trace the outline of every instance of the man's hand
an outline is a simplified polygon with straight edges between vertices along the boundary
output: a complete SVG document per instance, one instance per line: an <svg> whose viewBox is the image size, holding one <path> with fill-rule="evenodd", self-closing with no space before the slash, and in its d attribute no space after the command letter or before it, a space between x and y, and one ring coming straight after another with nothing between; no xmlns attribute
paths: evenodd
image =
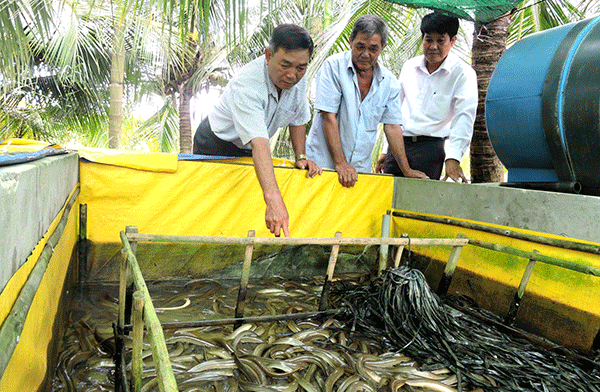
<svg viewBox="0 0 600 392"><path fill-rule="evenodd" d="M277 237L280 237L282 231L286 237L290 237L289 230L289 214L281 196L274 198L266 200L266 208L265 219L267 228Z"/></svg>
<svg viewBox="0 0 600 392"><path fill-rule="evenodd" d="M255 171L262 190L266 206L265 219L267 228L276 236L280 236L282 229L285 236L289 236L289 216L280 191L277 184L272 161L268 139L258 137L251 140L252 153Z"/></svg>
<svg viewBox="0 0 600 392"><path fill-rule="evenodd" d="M429 178L425 173L418 170L408 169L407 172L405 172L403 173L405 177L410 178L414 178L429 179Z"/></svg>
<svg viewBox="0 0 600 392"><path fill-rule="evenodd" d="M375 173L384 173L385 162L387 154L381 154L378 159L376 163Z"/></svg>
<svg viewBox="0 0 600 392"><path fill-rule="evenodd" d="M335 169L338 174L338 179L342 186L347 187L353 187L358 179L358 175L356 170L350 163L345 162L335 165Z"/></svg>
<svg viewBox="0 0 600 392"><path fill-rule="evenodd" d="M322 168L315 163L314 161L307 159L303 159L295 162L295 167L302 170L308 170L306 177L308 178L312 178L316 176L317 174L320 175L322 174Z"/></svg>
<svg viewBox="0 0 600 392"><path fill-rule="evenodd" d="M455 182L459 182L468 183L466 176L465 176L458 160L454 159L447 159L445 162L445 175L441 181L446 181L449 177Z"/></svg>

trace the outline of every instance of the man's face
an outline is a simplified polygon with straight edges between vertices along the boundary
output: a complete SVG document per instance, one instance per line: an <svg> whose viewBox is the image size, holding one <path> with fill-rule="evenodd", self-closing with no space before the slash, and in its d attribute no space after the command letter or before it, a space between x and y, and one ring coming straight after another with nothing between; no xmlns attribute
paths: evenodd
<svg viewBox="0 0 600 392"><path fill-rule="evenodd" d="M368 36L364 33L360 33L350 42L352 57L352 61L356 69L363 71L367 71L373 68L377 62L379 56L383 49L381 37L379 34L375 34Z"/></svg>
<svg viewBox="0 0 600 392"><path fill-rule="evenodd" d="M456 35L451 39L447 33L442 34L436 33L425 33L423 37L423 51L427 65L433 69L437 69L442 64L456 41Z"/></svg>
<svg viewBox="0 0 600 392"><path fill-rule="evenodd" d="M289 51L280 47L274 54L269 48L265 48L265 55L267 63L268 73L271 80L278 89L289 89L299 82L304 75L306 71L310 57L308 49Z"/></svg>

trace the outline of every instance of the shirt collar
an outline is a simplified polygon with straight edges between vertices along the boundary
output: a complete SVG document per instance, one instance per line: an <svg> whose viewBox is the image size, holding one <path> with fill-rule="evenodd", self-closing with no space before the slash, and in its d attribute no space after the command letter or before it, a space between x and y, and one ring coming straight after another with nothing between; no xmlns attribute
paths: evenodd
<svg viewBox="0 0 600 392"><path fill-rule="evenodd" d="M384 75L382 71L378 60L374 67L373 73L374 77L377 81L381 81L384 77ZM347 51L346 53L347 61L347 68L352 71L355 75L357 73L353 63L352 60L352 56L351 51Z"/></svg>
<svg viewBox="0 0 600 392"><path fill-rule="evenodd" d="M444 71L448 73L450 72L452 68L456 61L455 56L451 53L449 53L446 58L441 65L433 74ZM422 58L421 60L418 64L418 68L420 69L427 74L429 74L429 72L425 64L425 56L421 54Z"/></svg>
<svg viewBox="0 0 600 392"><path fill-rule="evenodd" d="M268 68L266 60L266 56L264 54L260 57L263 58L263 70L266 83L269 94L276 98L276 99L280 98L278 93L277 88L272 81L268 73Z"/></svg>

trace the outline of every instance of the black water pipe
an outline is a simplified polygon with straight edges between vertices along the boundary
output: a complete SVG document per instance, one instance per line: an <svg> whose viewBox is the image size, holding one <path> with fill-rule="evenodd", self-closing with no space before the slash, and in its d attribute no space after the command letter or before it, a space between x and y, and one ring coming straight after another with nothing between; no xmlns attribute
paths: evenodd
<svg viewBox="0 0 600 392"><path fill-rule="evenodd" d="M579 194L582 190L582 185L578 182L518 182L512 183L506 182L504 183L500 183L500 186L515 188L535 190Z"/></svg>

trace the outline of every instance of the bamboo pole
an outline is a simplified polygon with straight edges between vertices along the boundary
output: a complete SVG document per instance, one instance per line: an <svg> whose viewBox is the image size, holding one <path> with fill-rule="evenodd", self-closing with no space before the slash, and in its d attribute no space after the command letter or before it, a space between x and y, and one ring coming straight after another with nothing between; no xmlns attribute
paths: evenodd
<svg viewBox="0 0 600 392"><path fill-rule="evenodd" d="M120 330L122 330L122 328L125 323L125 312L126 296L127 278L129 270L129 266L127 260L127 254L123 252L123 256L120 264L119 287L119 296L118 307L119 313L118 317L117 324Z"/></svg>
<svg viewBox="0 0 600 392"><path fill-rule="evenodd" d="M332 309L330 310L300 313L295 313L264 316L251 316L239 318L217 319L210 319L193 321L179 322L166 322L161 324L163 329L169 329L192 328L208 326L217 326L233 324L254 323L294 320L303 320L311 318L316 318L336 315L344 312L344 309ZM130 330L134 327L130 324L125 326L125 329Z"/></svg>
<svg viewBox="0 0 600 392"><path fill-rule="evenodd" d="M338 238L328 237L235 237L213 236L195 236L173 235L139 234L126 234L129 240L141 242L161 242L184 243L201 243L245 245L345 245L408 245L410 239L406 238L350 237L342 237ZM443 246L468 245L468 239L440 238L414 238L410 240L411 245L418 246Z"/></svg>
<svg viewBox="0 0 600 392"><path fill-rule="evenodd" d="M332 246L327 270L321 296L318 310L323 311L326 309L328 293L334 273L335 267L337 260L340 246L336 244ZM335 237L340 238L342 233L340 232L336 232Z"/></svg>
<svg viewBox="0 0 600 392"><path fill-rule="evenodd" d="M245 301L249 279L253 250L253 243L246 246L245 254L240 282L240 289L239 287L237 302L235 312L235 317L238 318L244 317L243 316L245 308ZM248 237L255 237L255 230L248 230Z"/></svg>
<svg viewBox="0 0 600 392"><path fill-rule="evenodd" d="M600 246L596 245L573 241L569 240L565 240L524 233L477 223L449 218L440 217L436 217L403 211L393 211L391 215L399 217L456 226L477 231L481 231L508 237L551 246L572 250L595 254L600 254Z"/></svg>
<svg viewBox="0 0 600 392"><path fill-rule="evenodd" d="M446 265L442 276L438 285L437 294L442 295L446 294L451 283L452 278L456 268L463 246L457 246L459 245L453 247L448 261ZM458 234L456 238L467 238L462 234Z"/></svg>
<svg viewBox="0 0 600 392"><path fill-rule="evenodd" d="M510 254L552 265L594 276L600 276L600 269L595 267L585 265L574 262L534 253L517 249L502 245L490 243L473 239L469 239L469 243L476 246L492 250Z"/></svg>
<svg viewBox="0 0 600 392"><path fill-rule="evenodd" d="M13 353L18 343L30 308L54 252L54 250L61 238L67 222L72 207L79 194L80 190L78 185L74 190L70 198L65 204L61 217L53 232L49 237L40 255L22 288L10 311L4 320L0 329L0 379L9 363Z"/></svg>
<svg viewBox="0 0 600 392"><path fill-rule="evenodd" d="M131 322L131 318L133 297L133 293L135 289L133 280L129 271L128 270L127 274L125 298L125 308L124 319L126 324ZM125 232L134 234L138 232L138 226L127 226ZM129 242L133 254L136 255L137 251L137 241L130 240Z"/></svg>
<svg viewBox="0 0 600 392"><path fill-rule="evenodd" d="M143 295L144 303L144 317L146 322L148 333L148 337L151 343L152 350L152 354L157 372L157 376L159 380L159 388L161 392L169 392L178 391L163 333L161 324L156 314L152 301L136 258L132 251L125 231L121 231L120 234L125 254L129 263L135 285Z"/></svg>
<svg viewBox="0 0 600 392"><path fill-rule="evenodd" d="M143 364L142 356L144 327L143 320L143 313L144 305L143 294L139 291L135 291L133 295L133 338L132 361L132 370L133 388L134 392L140 392L142 384Z"/></svg>
<svg viewBox="0 0 600 392"><path fill-rule="evenodd" d="M387 264L389 249L389 245L381 244L380 247L380 251L379 264L378 275L381 275L383 270L387 269ZM382 223L381 238L390 238L391 219L391 215L389 210L387 213L382 216Z"/></svg>
<svg viewBox="0 0 600 392"><path fill-rule="evenodd" d="M535 260L529 259L528 263L525 270L521 280L519 286L507 313L503 321L507 325L511 325L515 321L520 304L525 292L527 285L532 273L535 266L536 262ZM540 254L536 249L532 252L535 254Z"/></svg>
<svg viewBox="0 0 600 392"><path fill-rule="evenodd" d="M394 268L398 268L400 264L402 253L403 253L404 245L398 245L396 252L396 254L394 260ZM408 234L406 233L402 233L401 238L407 238L408 240Z"/></svg>
<svg viewBox="0 0 600 392"><path fill-rule="evenodd" d="M87 204L79 204L79 228L78 251L78 276L79 284L83 284L86 280L87 272L88 251L87 228Z"/></svg>

